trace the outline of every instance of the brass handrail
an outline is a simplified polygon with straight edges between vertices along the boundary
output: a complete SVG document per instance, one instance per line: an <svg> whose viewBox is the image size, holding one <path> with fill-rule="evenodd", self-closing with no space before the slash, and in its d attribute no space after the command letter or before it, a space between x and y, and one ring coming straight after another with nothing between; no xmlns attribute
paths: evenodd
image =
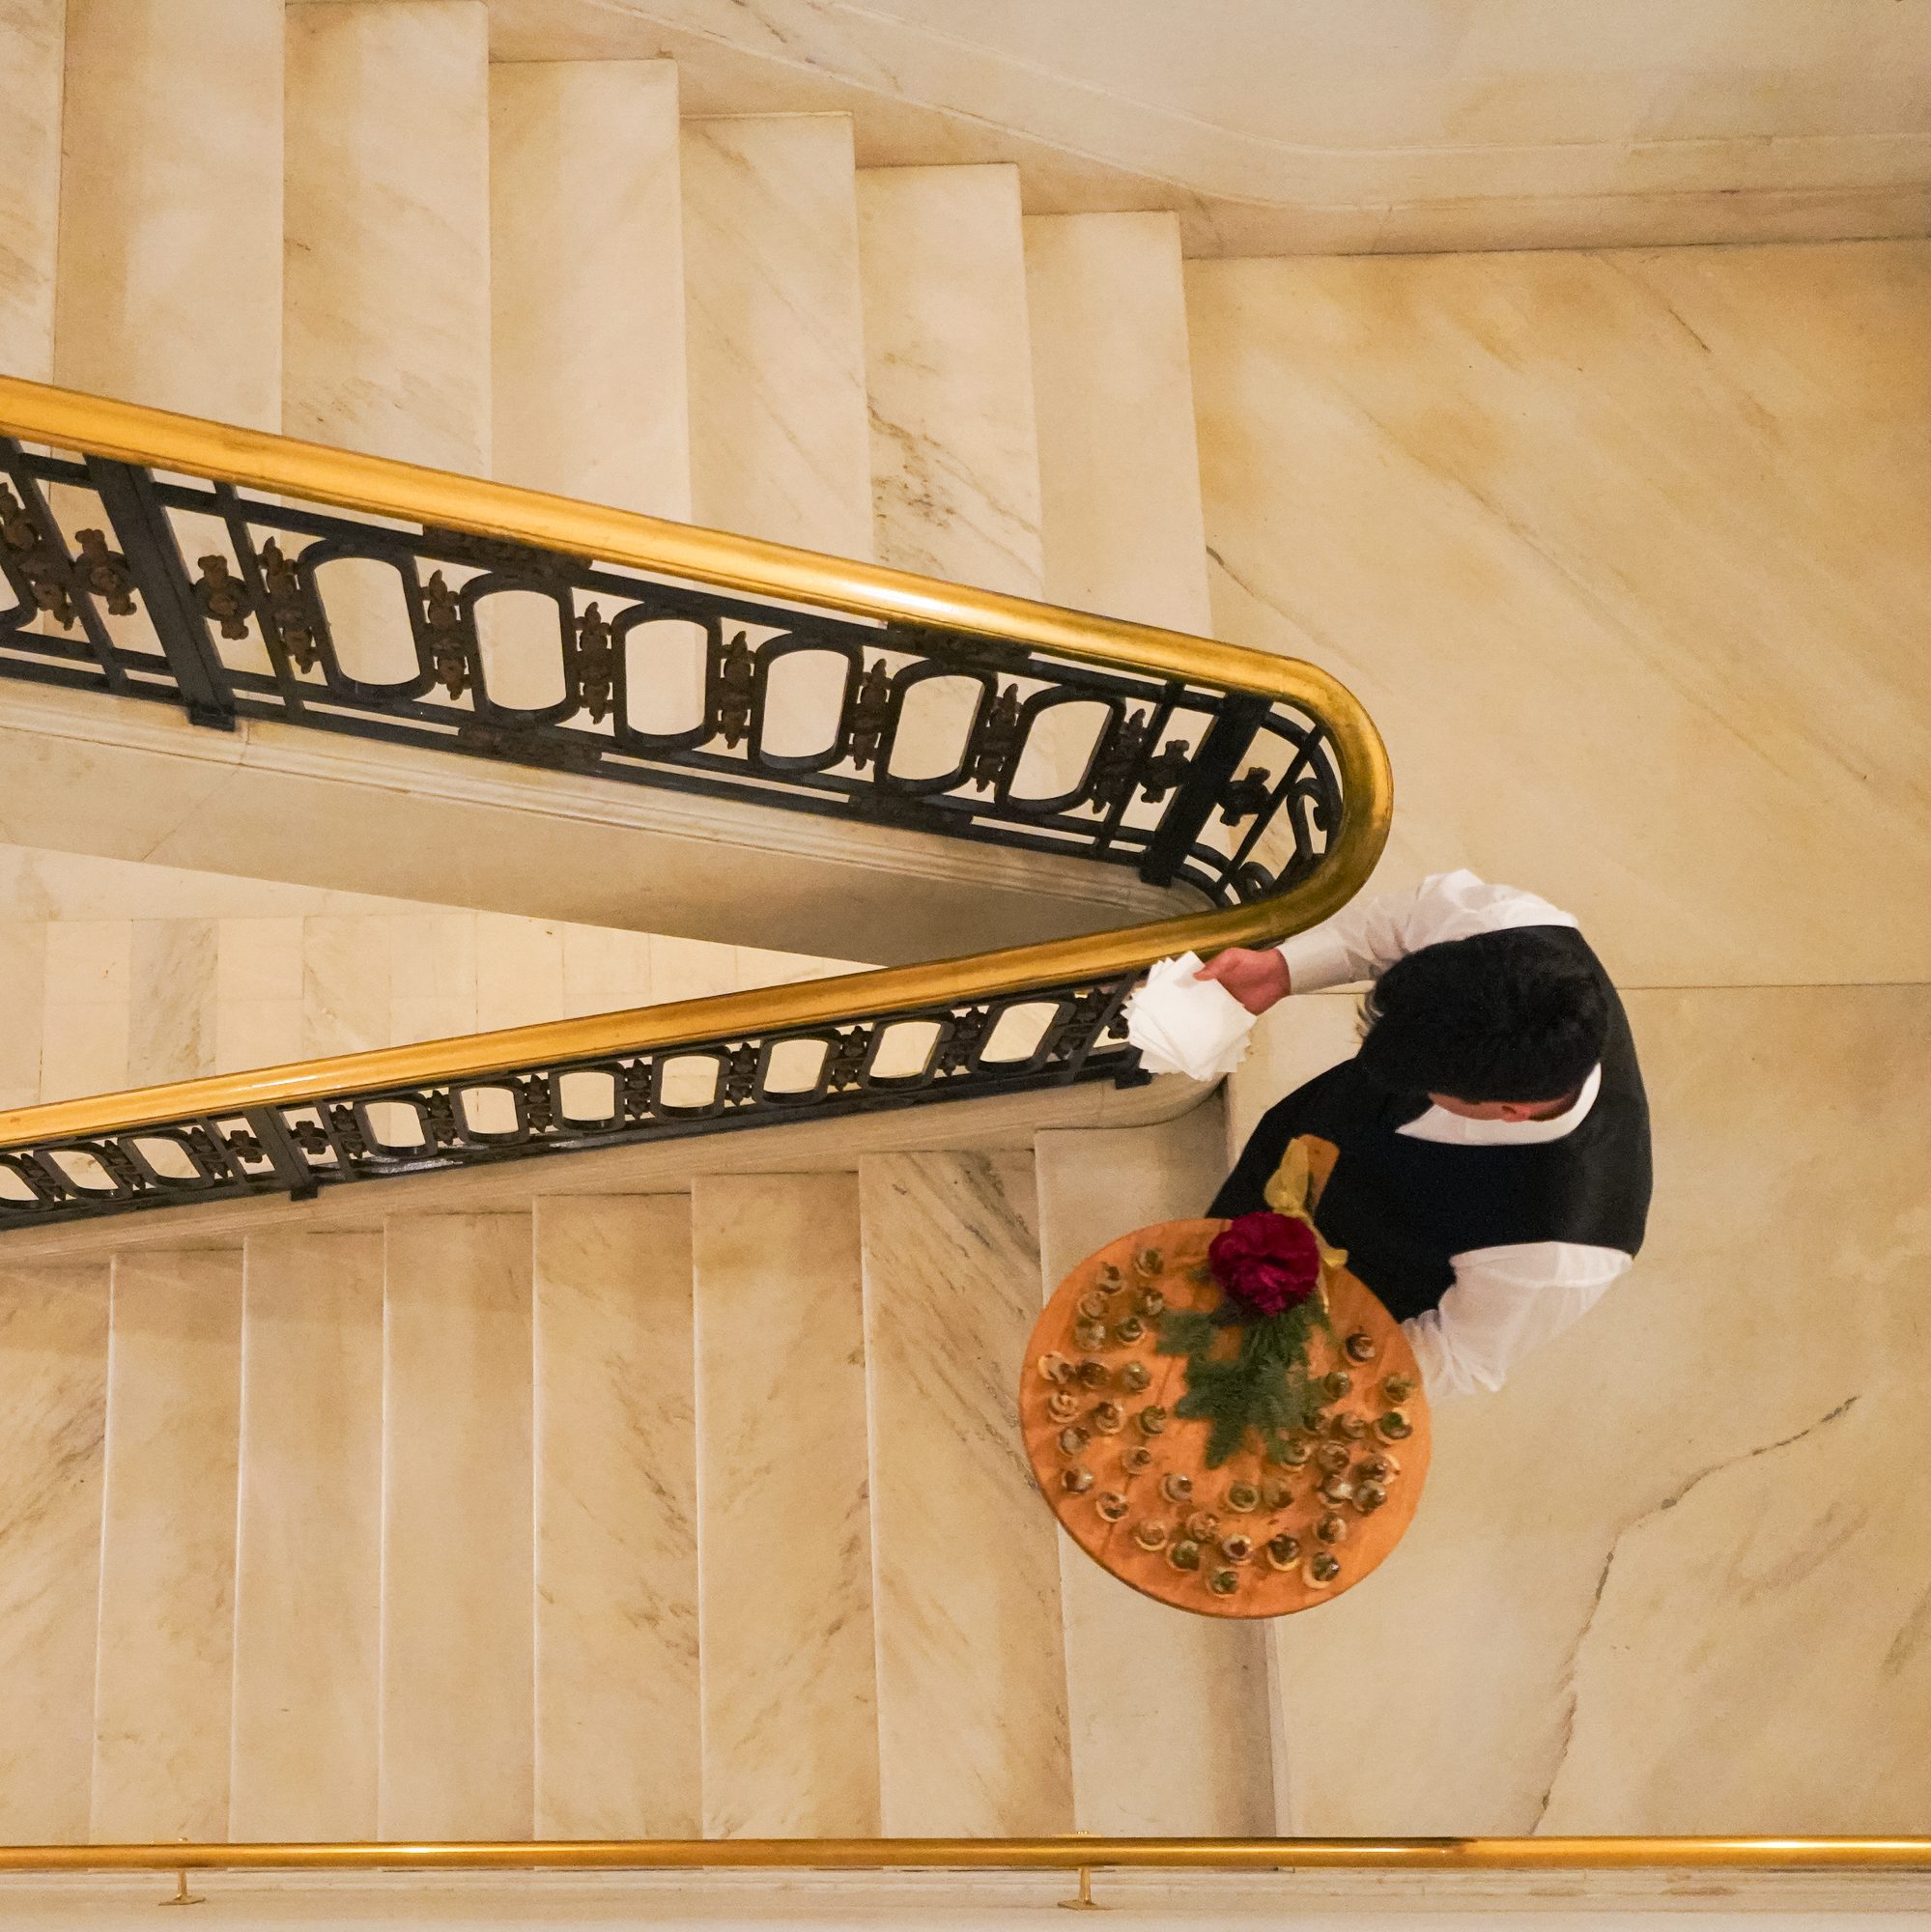
<svg viewBox="0 0 1931 1932"><path fill-rule="evenodd" d="M1089 975L1130 972L1172 953L1266 942L1312 925L1344 905L1368 879L1387 839L1393 787L1383 743L1356 698L1331 675L1306 663L856 561L0 376L0 435L322 503L869 617L995 639L1304 706L1322 720L1342 781L1344 813L1317 871L1296 887L1243 905L1052 942L767 989L472 1035L0 1112L0 1149L145 1126L186 1114L229 1113L422 1082L498 1073L517 1065L659 1046L697 1035L777 1030L954 1000L1021 993Z"/></svg>
<svg viewBox="0 0 1931 1932"><path fill-rule="evenodd" d="M1931 1836L1627 1836L1163 1838L1137 1837L876 1838L61 1845L0 1847L0 1871L358 1870L503 1871L745 1869L867 1871L930 1869L1012 1870L1889 1870L1931 1869Z"/></svg>

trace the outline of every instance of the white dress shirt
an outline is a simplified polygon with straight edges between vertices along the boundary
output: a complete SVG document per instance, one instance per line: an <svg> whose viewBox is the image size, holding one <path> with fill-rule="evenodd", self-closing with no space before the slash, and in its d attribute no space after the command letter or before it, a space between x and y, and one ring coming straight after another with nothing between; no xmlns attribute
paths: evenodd
<svg viewBox="0 0 1931 1932"><path fill-rule="evenodd" d="M1452 1257L1454 1280L1437 1307L1405 1322L1432 1400L1501 1386L1512 1364L1577 1321L1632 1264L1633 1257L1613 1248L1548 1240L1470 1250ZM1353 902L1326 923L1281 944L1293 992L1308 992L1373 979L1401 957L1434 943L1510 927L1544 924L1576 925L1575 918L1525 891L1485 883L1467 869L1429 876L1411 892ZM1517 1122L1467 1119L1434 1106L1397 1131L1413 1137L1457 1145L1519 1145L1555 1140L1573 1131L1589 1114L1601 1090L1602 1068L1595 1067L1570 1107L1552 1119Z"/></svg>

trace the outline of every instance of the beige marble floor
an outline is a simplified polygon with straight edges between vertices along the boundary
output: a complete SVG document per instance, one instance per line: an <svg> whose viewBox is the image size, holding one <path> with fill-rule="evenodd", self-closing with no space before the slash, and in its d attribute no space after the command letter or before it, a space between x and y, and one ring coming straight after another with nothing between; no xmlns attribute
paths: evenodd
<svg viewBox="0 0 1931 1932"><path fill-rule="evenodd" d="M890 1834L1030 1834L1066 1832L1072 1825L1072 1792L1055 1525L1040 1505L1018 1437L1014 1365L1038 1316L1040 1280L1032 1160L1000 1155L922 1153L863 1157L860 1164L872 1463L871 1475L883 1830Z"/></svg>
<svg viewBox="0 0 1931 1932"><path fill-rule="evenodd" d="M685 1197L551 1200L541 1203L535 1221L535 1834L547 1837L692 1837L701 1831L696 1443L693 1384L691 1214Z"/></svg>
<svg viewBox="0 0 1931 1932"><path fill-rule="evenodd" d="M1189 268L1190 321L1217 634L1235 642L1314 658L1351 684L1387 738L1399 788L1387 880L1461 865L1532 887L1578 912L1622 980L1637 984L1841 983L1931 979L1931 801L1922 751L1931 706L1917 640L1931 575L1921 506L1930 494L1931 242L1801 248L1206 263Z"/></svg>
<svg viewBox="0 0 1931 1932"><path fill-rule="evenodd" d="M705 1177L694 1185L704 1701L704 1834L714 1836L869 1836L880 1830L878 1729L858 1180L849 1174Z"/></svg>
<svg viewBox="0 0 1931 1932"><path fill-rule="evenodd" d="M83 1842L88 1837L92 1773L108 1340L109 1269L104 1264L71 1266L16 1266L0 1271L0 1545L7 1552L0 1584L0 1841L8 1843Z"/></svg>
<svg viewBox="0 0 1931 1932"><path fill-rule="evenodd" d="M383 1244L380 1235L290 1235L251 1236L243 1251L232 1776L228 1836L236 1840L368 1839L377 1835L382 1580Z"/></svg>
<svg viewBox="0 0 1931 1932"><path fill-rule="evenodd" d="M1922 1552L1928 1504L1908 1476L1930 1448L1921 1398L1931 1238L1921 1201L1922 1097L1931 1075L1931 992L1923 987L1650 991L1629 1001L1655 1105L1659 1186L1649 1240L1633 1273L1575 1329L1520 1367L1500 1395L1442 1406L1429 1491L1412 1532L1368 1585L1275 1631L1292 1828L1313 1833L1900 1832L1920 1829L1930 1798L1931 1662ZM1345 1742L1365 1730L1380 1747L1362 1753Z"/></svg>

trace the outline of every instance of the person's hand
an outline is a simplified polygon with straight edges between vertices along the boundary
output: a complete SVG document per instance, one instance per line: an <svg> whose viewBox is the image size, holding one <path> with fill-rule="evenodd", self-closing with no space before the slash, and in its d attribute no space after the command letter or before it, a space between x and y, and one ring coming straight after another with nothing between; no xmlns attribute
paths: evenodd
<svg viewBox="0 0 1931 1932"><path fill-rule="evenodd" d="M1218 981L1248 1012L1262 1014L1292 991L1287 958L1276 949L1256 950L1235 947L1219 952L1196 973L1196 980Z"/></svg>

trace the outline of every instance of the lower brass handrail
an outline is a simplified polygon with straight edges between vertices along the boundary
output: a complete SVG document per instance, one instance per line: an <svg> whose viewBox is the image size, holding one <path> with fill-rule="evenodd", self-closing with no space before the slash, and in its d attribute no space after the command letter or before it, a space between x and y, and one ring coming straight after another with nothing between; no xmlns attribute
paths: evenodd
<svg viewBox="0 0 1931 1932"><path fill-rule="evenodd" d="M1736 1870L1931 1870L1931 1836L1788 1835L1784 1836L1630 1835L1623 1836L1364 1837L963 1837L64 1845L0 1847L0 1872L243 1870L384 1870L490 1871L747 1869L869 1871L934 1869L1008 1870L1610 1870L1691 1868Z"/></svg>

